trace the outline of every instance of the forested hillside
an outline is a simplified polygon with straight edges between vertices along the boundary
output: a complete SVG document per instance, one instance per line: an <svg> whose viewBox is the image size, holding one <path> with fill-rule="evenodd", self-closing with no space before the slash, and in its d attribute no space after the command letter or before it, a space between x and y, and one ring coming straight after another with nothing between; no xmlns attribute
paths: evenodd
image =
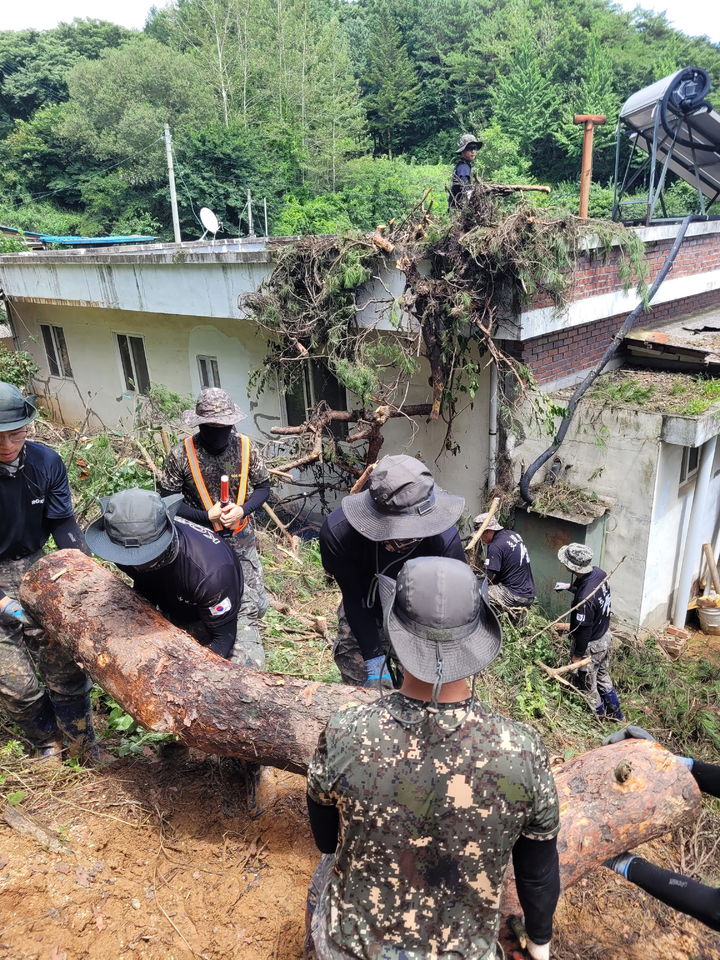
<svg viewBox="0 0 720 960"><path fill-rule="evenodd" d="M607 113L608 125L596 131L595 190L590 213L607 213L614 155L614 118L627 94L686 65L698 65L711 73L716 99L720 90L720 48L703 38L691 39L669 27L664 17L643 12L623 13L604 0L177 0L171 7L152 12L144 31L132 31L101 21L76 21L48 31L0 32L0 223L55 232L148 232L169 237L169 213L162 130L167 121L174 135L182 228L186 238L198 236L197 208L211 205L225 225L227 235L248 232L244 211L248 188L259 206L267 197L271 232L278 234L369 228L401 212L429 186L441 209L457 136L465 129L482 135L484 142L475 167L481 176L504 181L551 183L557 200L573 203L582 135L572 122L574 112Z"/></svg>

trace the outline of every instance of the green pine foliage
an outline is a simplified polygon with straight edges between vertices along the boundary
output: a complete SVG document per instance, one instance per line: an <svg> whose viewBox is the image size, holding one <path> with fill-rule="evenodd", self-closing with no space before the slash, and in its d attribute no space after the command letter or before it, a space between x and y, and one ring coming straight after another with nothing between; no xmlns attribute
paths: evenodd
<svg viewBox="0 0 720 960"><path fill-rule="evenodd" d="M614 163L614 130L619 106L634 91L685 65L698 65L711 73L716 107L720 101L720 48L706 38L686 36L671 27L664 16L643 11L623 12L606 0L265 0L177 0L152 12L144 31L132 31L98 20L77 20L46 31L0 32L0 219L22 227L67 232L141 231L171 237L162 134L163 122L171 123L175 145L182 229L188 239L201 234L196 212L203 204L217 209L228 236L249 231L244 209L248 188L257 200L267 199L270 232L278 234L365 229L403 214L429 186L436 198L435 211L442 207L458 134L470 130L485 141L475 164L480 177L501 182L548 183L557 189L553 201L575 210L582 135L572 116L584 112L605 114L609 121L595 132L593 215L607 216ZM691 190L671 183L667 212L678 215L696 209Z"/></svg>

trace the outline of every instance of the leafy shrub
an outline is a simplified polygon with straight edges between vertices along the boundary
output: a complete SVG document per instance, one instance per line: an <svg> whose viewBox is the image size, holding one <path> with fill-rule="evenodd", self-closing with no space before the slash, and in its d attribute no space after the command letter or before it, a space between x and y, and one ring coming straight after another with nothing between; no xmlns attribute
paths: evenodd
<svg viewBox="0 0 720 960"><path fill-rule="evenodd" d="M24 351L17 351L0 346L0 380L12 384L20 389L27 389L30 379L38 372L39 368L32 356Z"/></svg>

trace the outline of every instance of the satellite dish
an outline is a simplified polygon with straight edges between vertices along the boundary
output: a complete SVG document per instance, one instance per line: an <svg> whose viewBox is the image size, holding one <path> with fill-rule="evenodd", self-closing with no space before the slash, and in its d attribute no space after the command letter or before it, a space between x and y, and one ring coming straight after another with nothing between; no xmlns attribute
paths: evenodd
<svg viewBox="0 0 720 960"><path fill-rule="evenodd" d="M199 216L201 223L205 229L202 239L209 233L213 234L213 240L221 227L221 225L215 213L210 208L204 207L200 209Z"/></svg>

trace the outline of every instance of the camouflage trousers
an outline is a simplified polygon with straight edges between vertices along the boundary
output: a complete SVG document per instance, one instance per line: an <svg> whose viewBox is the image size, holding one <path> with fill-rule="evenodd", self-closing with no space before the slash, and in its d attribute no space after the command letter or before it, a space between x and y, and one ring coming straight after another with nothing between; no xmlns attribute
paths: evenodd
<svg viewBox="0 0 720 960"><path fill-rule="evenodd" d="M518 596L501 584L488 584L488 599L492 605L508 613L519 612L524 611L532 605L532 600Z"/></svg>
<svg viewBox="0 0 720 960"><path fill-rule="evenodd" d="M36 626L26 626L13 617L0 615L0 710L21 727L28 739L36 743L46 742L58 731L51 701L71 701L85 696L91 685L91 681L65 648L48 640L43 630ZM6 594L17 599L20 581L23 575L42 554L37 553L25 558L0 561L0 586ZM45 684L37 676L38 669Z"/></svg>
<svg viewBox="0 0 720 960"><path fill-rule="evenodd" d="M333 650L333 656L344 683L356 686L363 686L368 678L364 660L357 641L345 616L343 603L341 602L338 607L337 615L338 619L338 631Z"/></svg>
<svg viewBox="0 0 720 960"><path fill-rule="evenodd" d="M231 657L232 662L264 670L266 662L260 626L260 622L270 604L266 593L262 567L257 550L254 529L251 522L245 530L231 538L229 542L239 561L243 573L244 589L238 617L238 626L236 640Z"/></svg>
<svg viewBox="0 0 720 960"><path fill-rule="evenodd" d="M330 880L335 860L335 854L323 854L320 859L309 886L306 903L306 930L304 944L304 960L353 960L353 956L339 949L329 938L325 912L318 907ZM499 943L477 960L504 960L505 953ZM401 950L399 954L400 958L405 958L405 952Z"/></svg>
<svg viewBox="0 0 720 960"><path fill-rule="evenodd" d="M587 694L591 705L596 709L603 706L605 697L609 693L613 691L613 683L609 673L611 654L611 634L608 630L602 637L595 641L591 641L582 657L591 657L592 661L587 667L577 671L577 687ZM576 656L573 646L571 650L571 656Z"/></svg>

